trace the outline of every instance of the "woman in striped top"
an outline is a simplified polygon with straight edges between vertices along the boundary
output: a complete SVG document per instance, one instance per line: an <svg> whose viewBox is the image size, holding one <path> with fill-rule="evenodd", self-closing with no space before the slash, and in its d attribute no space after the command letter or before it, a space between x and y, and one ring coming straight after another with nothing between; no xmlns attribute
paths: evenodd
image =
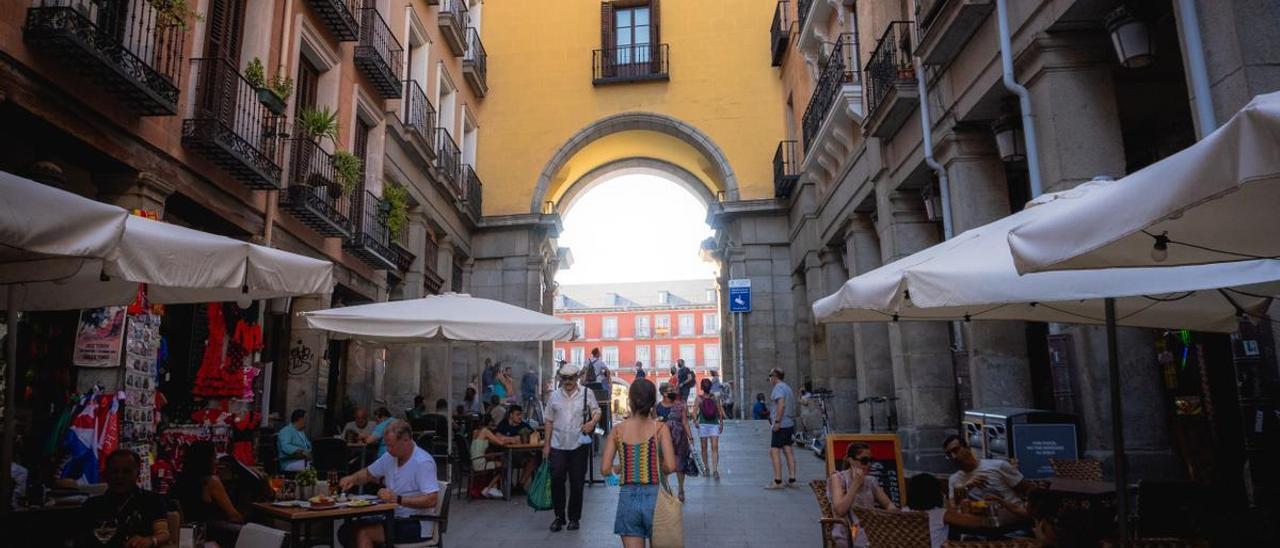
<svg viewBox="0 0 1280 548"><path fill-rule="evenodd" d="M643 548L652 534L653 516L659 488L660 474L675 472L676 461L670 433L665 425L656 421L654 410L656 403L656 387L646 379L637 379L631 385L629 391L630 416L619 425L610 430L604 449L601 472L606 476L613 475L615 455L619 458L621 467L620 482L621 486L615 520L615 534L621 535L623 548Z"/></svg>

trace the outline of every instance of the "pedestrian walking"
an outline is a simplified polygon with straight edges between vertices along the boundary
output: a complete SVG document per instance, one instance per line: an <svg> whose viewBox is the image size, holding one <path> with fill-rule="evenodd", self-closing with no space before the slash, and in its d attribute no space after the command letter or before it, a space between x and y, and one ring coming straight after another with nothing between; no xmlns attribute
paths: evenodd
<svg viewBox="0 0 1280 548"><path fill-rule="evenodd" d="M769 372L769 381L773 386L770 399L775 407L771 414L771 433L770 453L774 474L773 481L765 488L770 489L784 488L781 476L781 458L785 455L789 475L786 487L795 487L796 467L792 439L795 428L794 416L797 405L794 392L783 380L785 373L776 367Z"/></svg>
<svg viewBox="0 0 1280 548"><path fill-rule="evenodd" d="M683 402L688 402L689 395L696 383L696 376L692 370L686 366L685 362L682 358L677 360L676 377L677 377L679 393L680 397Z"/></svg>
<svg viewBox="0 0 1280 548"><path fill-rule="evenodd" d="M712 391L714 386L711 380L704 378L700 384L701 391L695 404L698 426L698 433L704 468L711 471L711 477L718 481L720 477L718 471L718 441L723 428L725 413L717 398ZM710 452L707 451L710 444Z"/></svg>
<svg viewBox="0 0 1280 548"><path fill-rule="evenodd" d="M726 418L731 419L735 417L734 412L733 383L731 382L725 382L721 399L721 403L725 411Z"/></svg>
<svg viewBox="0 0 1280 548"><path fill-rule="evenodd" d="M487 402L495 392L495 385L499 371L498 364L493 363L491 359L486 358L484 367L481 374L481 384L480 391L481 401Z"/></svg>
<svg viewBox="0 0 1280 548"><path fill-rule="evenodd" d="M675 470L678 482L678 497L681 502L685 500L684 486L691 447L691 433L688 422L685 401L679 398L679 391L677 387L668 383L663 385L664 400L657 405L657 414L660 420L666 424L671 434L677 466Z"/></svg>
<svg viewBox="0 0 1280 548"><path fill-rule="evenodd" d="M528 418L541 422L542 418L542 408L539 396L539 381L538 374L534 367L528 367L521 378L520 387L522 408L526 410L526 414Z"/></svg>
<svg viewBox="0 0 1280 548"><path fill-rule="evenodd" d="M628 399L631 415L610 432L605 444L601 472L607 477L613 474L615 455L619 458L621 467L619 496L615 518L614 533L620 536L623 548L643 548L653 532L653 518L662 474L674 472L678 464L669 428L656 419L656 389L653 383L645 379L638 379L629 386Z"/></svg>
<svg viewBox="0 0 1280 548"><path fill-rule="evenodd" d="M638 379L644 379L648 376L641 361L637 361L635 364L636 369L635 378Z"/></svg>
<svg viewBox="0 0 1280 548"><path fill-rule="evenodd" d="M591 351L591 358L586 365L585 378L585 387L592 390L603 390L608 382L609 371L606 362L602 360L599 348L593 348Z"/></svg>
<svg viewBox="0 0 1280 548"><path fill-rule="evenodd" d="M602 414L593 392L577 385L582 366L575 364L566 364L561 366L559 373L560 388L553 392L548 403L545 415L545 439L542 450L544 458L550 460L552 501L555 519L549 528L553 532L558 532L567 526L570 531L579 529L582 510L584 481L591 444L589 433L594 430ZM570 486L567 493L565 486L566 480Z"/></svg>

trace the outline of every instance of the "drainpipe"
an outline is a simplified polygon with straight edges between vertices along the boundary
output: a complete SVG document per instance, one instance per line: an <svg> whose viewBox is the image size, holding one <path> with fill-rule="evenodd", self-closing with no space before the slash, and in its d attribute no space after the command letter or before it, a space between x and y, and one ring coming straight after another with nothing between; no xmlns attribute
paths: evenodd
<svg viewBox="0 0 1280 548"><path fill-rule="evenodd" d="M1198 138L1202 138L1216 129L1217 125L1211 98L1210 87L1199 20L1194 0L1177 0L1178 18L1181 22L1185 43L1185 54L1198 122Z"/></svg>
<svg viewBox="0 0 1280 548"><path fill-rule="evenodd" d="M922 130L922 148L926 164L933 170L938 179L940 197L942 202L942 210L944 238L951 239L954 235L953 230L948 176L944 168L934 157L932 145L931 127L932 123L927 91L926 80L922 62L919 57L913 57L913 61L920 99L919 107Z"/></svg>
<svg viewBox="0 0 1280 548"><path fill-rule="evenodd" d="M1030 182L1030 192L1033 198L1039 196L1043 191L1039 163L1037 142L1029 91L1016 81L1014 74L1011 42L1008 18L1007 0L997 0L997 14L1004 86L1019 98Z"/></svg>

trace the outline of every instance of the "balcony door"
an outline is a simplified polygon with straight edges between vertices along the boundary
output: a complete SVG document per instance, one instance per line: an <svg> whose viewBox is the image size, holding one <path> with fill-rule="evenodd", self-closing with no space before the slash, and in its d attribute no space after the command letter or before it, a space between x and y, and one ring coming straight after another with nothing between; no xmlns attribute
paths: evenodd
<svg viewBox="0 0 1280 548"><path fill-rule="evenodd" d="M616 52L614 58L618 66L623 67L630 65L640 65L650 63L652 56L650 37L650 16L651 12L648 6L618 9L615 12L614 31Z"/></svg>
<svg viewBox="0 0 1280 548"><path fill-rule="evenodd" d="M659 42L659 0L615 0L611 2L603 2L601 22L603 55L602 59L604 75L608 77L644 75L659 72L661 68L657 49Z"/></svg>
<svg viewBox="0 0 1280 548"><path fill-rule="evenodd" d="M206 15L206 32L204 56L208 59L202 69L207 71L203 76L213 85L205 87L206 93L201 99L201 105L227 127L234 129L240 80L240 51L242 42L244 6L243 0L210 0Z"/></svg>

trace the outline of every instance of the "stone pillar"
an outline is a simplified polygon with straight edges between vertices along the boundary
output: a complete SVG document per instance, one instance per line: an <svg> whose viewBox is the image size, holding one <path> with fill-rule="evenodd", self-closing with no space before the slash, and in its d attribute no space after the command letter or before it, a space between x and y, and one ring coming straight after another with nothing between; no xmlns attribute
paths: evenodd
<svg viewBox="0 0 1280 548"><path fill-rule="evenodd" d="M861 398L889 397L895 394L892 361L889 345L888 323L853 323L852 331L855 356L853 361L856 371L857 395ZM852 276L864 274L882 265L880 241L870 213L854 213L850 220L850 226L845 235L847 268ZM860 408L861 431L873 432L872 420L876 429L883 429L887 427L889 415L888 406L878 404Z"/></svg>
<svg viewBox="0 0 1280 548"><path fill-rule="evenodd" d="M165 203L175 190L174 185L149 172L137 172L124 174L98 174L94 176L94 183L99 188L99 200L130 210L137 209L154 212L163 220Z"/></svg>
<svg viewBox="0 0 1280 548"><path fill-rule="evenodd" d="M945 136L938 151L950 181L952 218L955 235L1009 215L1010 207L1004 163L998 155L991 132L984 128L975 131L956 129ZM1031 373L1027 350L1026 323L1018 321L982 321L964 323L969 355L970 386L961 388L971 390L974 408L1001 406L1032 407Z"/></svg>
<svg viewBox="0 0 1280 548"><path fill-rule="evenodd" d="M294 297L292 301L289 340L290 356L299 356L298 361L274 368L273 375L288 375L285 402L286 415L296 409L303 409L313 416L308 422L308 431L313 436L321 434L324 420L317 420L316 407L316 390L328 346L328 334L324 331L309 328L300 316L301 313L329 308L331 294Z"/></svg>
<svg viewBox="0 0 1280 548"><path fill-rule="evenodd" d="M1098 175L1124 175L1125 157L1113 86L1114 54L1104 34L1065 32L1038 36L1018 61L1035 108L1046 192L1071 188ZM1148 473L1174 469L1168 424L1155 363L1154 331L1123 327L1119 331L1119 355L1124 378L1125 439L1131 467L1131 478L1138 479ZM1110 407L1105 332L1102 328L1054 323L1050 331L1071 335L1075 346L1076 370L1082 383L1078 404L1087 454L1104 460L1110 468Z"/></svg>
<svg viewBox="0 0 1280 548"><path fill-rule="evenodd" d="M796 359L795 367L787 372L788 378L793 378L792 383L798 392L805 378L812 376L814 358L813 353L815 349L813 344L814 334L814 327L809 306L806 278L801 270L791 274L791 302L795 319L794 328L794 340Z"/></svg>
<svg viewBox="0 0 1280 548"><path fill-rule="evenodd" d="M812 318L812 304L819 299L826 295L821 259L818 250L806 253L803 266L804 284L804 297L802 305L804 315L808 318L810 326L810 340L809 345L810 362L808 375L811 379L814 387L823 386L829 387L829 368L827 346L827 331L824 325L817 325ZM803 377L796 380L803 383ZM798 317L802 310L797 310Z"/></svg>
<svg viewBox="0 0 1280 548"><path fill-rule="evenodd" d="M827 376L823 383L833 391L834 399L829 402L828 410L833 431L857 431L859 423L859 409L856 402L858 398L854 345L853 324L843 323L835 323L818 326L825 329L825 335L827 358ZM825 295L829 295L839 290L849 277L843 263L843 255L840 249L833 247L826 247L819 255L822 266L823 287Z"/></svg>
<svg viewBox="0 0 1280 548"><path fill-rule="evenodd" d="M907 469L936 472L948 471L951 467L942 455L941 443L947 435L956 432L959 420L957 415L954 368L947 323L938 322L892 322L888 328L899 423L898 432L902 442L904 465ZM940 242L940 226L928 220L920 193L915 191L879 191L888 183L880 182L877 193L883 260L888 263Z"/></svg>
<svg viewBox="0 0 1280 548"><path fill-rule="evenodd" d="M1277 35L1276 21L1280 19L1280 4L1267 0L1197 0L1197 11L1210 83L1210 91L1217 125L1223 124L1255 96L1280 89L1280 49L1274 46ZM1182 58L1185 68L1187 60L1184 29L1185 22L1178 18L1178 9L1173 9L1183 50ZM1195 101L1195 91L1188 83L1188 100ZM1196 111L1193 103L1189 108L1194 118Z"/></svg>

